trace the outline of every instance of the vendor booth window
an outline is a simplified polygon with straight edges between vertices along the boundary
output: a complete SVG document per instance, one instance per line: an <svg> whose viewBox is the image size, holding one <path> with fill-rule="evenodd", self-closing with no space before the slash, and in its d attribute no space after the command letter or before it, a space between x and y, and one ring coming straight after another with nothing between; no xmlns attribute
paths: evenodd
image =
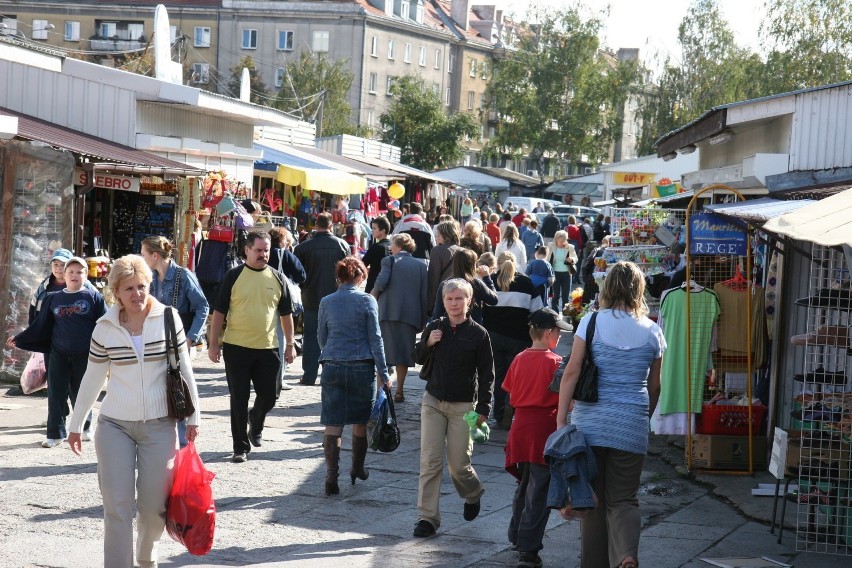
<svg viewBox="0 0 852 568"><path fill-rule="evenodd" d="M67 41L76 41L80 40L80 21L65 21L65 28L64 39Z"/></svg>
<svg viewBox="0 0 852 568"><path fill-rule="evenodd" d="M277 49L280 51L289 51L293 50L294 40L294 32L289 30L279 30L278 32Z"/></svg>
<svg viewBox="0 0 852 568"><path fill-rule="evenodd" d="M198 26L194 28L194 47L210 47L211 33L211 27L198 27Z"/></svg>
<svg viewBox="0 0 852 568"><path fill-rule="evenodd" d="M255 29L242 29L242 42L241 47L244 49L256 49L257 45L258 31Z"/></svg>
<svg viewBox="0 0 852 568"><path fill-rule="evenodd" d="M329 52L329 39L330 35L329 31L314 31L313 34L313 52Z"/></svg>

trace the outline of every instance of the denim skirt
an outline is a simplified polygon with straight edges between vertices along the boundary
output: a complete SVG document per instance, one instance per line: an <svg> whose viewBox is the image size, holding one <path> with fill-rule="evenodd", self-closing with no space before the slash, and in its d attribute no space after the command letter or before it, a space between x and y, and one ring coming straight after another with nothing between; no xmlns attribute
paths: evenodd
<svg viewBox="0 0 852 568"><path fill-rule="evenodd" d="M376 373L374 361L323 361L321 379L321 424L328 426L337 426L367 423L376 397Z"/></svg>

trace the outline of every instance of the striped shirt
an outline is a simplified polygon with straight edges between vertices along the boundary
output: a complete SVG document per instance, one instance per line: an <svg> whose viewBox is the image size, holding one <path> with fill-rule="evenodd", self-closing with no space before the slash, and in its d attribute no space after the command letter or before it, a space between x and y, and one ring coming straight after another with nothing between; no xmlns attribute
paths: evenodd
<svg viewBox="0 0 852 568"><path fill-rule="evenodd" d="M649 399L647 384L650 366L654 360L661 357L667 346L661 329L646 316L638 320L625 313L606 309L599 312L591 349L599 374L599 401L595 403L576 402L570 419L583 433L591 446L602 446L644 455L647 451L649 428ZM581 320L576 335L585 340L590 314Z"/></svg>

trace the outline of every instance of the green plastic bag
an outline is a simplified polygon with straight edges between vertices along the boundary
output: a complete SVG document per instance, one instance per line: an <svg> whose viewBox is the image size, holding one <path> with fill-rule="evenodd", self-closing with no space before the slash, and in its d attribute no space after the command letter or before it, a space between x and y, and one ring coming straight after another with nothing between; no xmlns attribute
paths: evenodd
<svg viewBox="0 0 852 568"><path fill-rule="evenodd" d="M464 414L464 418L470 428L470 436L474 443L483 443L487 442L490 436L490 429L487 423L483 422L481 425L477 426L477 422L479 417L479 414L472 410Z"/></svg>

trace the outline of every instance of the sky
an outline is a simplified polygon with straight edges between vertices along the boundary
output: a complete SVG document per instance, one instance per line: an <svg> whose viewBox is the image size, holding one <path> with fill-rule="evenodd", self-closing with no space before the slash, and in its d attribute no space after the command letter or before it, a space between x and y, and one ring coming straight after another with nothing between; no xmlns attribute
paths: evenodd
<svg viewBox="0 0 852 568"><path fill-rule="evenodd" d="M608 4L611 8L609 18L605 20L604 44L614 50L623 47L639 47L641 59L649 63L648 59L658 53L664 58L667 53L679 59L679 46L677 40L677 30L690 5L691 0L583 0L584 4L594 10L603 10ZM764 13L764 0L717 0L724 16L733 30L740 45L757 52L757 33ZM566 4L566 0L502 0L508 12L523 14L531 3L555 9ZM472 0L473 6L478 2Z"/></svg>

